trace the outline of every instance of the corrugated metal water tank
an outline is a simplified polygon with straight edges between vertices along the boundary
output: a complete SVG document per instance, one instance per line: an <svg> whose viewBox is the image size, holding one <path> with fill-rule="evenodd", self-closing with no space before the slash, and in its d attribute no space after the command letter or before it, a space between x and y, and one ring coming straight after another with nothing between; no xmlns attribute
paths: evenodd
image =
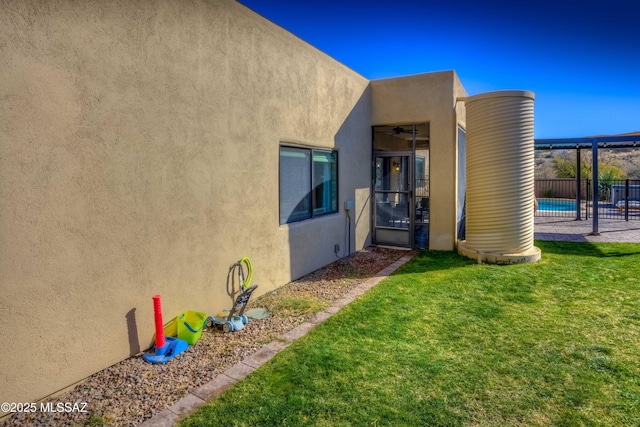
<svg viewBox="0 0 640 427"><path fill-rule="evenodd" d="M539 252L534 246L534 92L521 90L510 90L484 93L466 98L467 144L466 174L467 182L466 211L466 241L461 242L461 251L471 252L481 257L485 254L501 255L508 254L519 256L535 252L533 258L513 262L529 262L539 259Z"/></svg>

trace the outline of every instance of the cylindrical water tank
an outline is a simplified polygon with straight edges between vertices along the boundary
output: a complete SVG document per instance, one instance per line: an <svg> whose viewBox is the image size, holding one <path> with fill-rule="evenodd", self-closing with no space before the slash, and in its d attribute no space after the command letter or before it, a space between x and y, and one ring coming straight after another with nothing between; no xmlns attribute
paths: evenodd
<svg viewBox="0 0 640 427"><path fill-rule="evenodd" d="M534 92L519 90L489 92L465 98L467 131L466 144L466 184L467 188L466 203L466 236L465 249L479 253L514 254L532 252L534 240Z"/></svg>

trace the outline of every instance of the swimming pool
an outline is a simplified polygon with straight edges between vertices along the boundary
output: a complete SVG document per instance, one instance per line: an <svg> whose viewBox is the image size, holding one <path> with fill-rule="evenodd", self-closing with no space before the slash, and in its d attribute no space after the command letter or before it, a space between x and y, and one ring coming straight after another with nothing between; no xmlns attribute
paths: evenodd
<svg viewBox="0 0 640 427"><path fill-rule="evenodd" d="M538 211L576 211L576 203L574 200L558 199L538 199Z"/></svg>

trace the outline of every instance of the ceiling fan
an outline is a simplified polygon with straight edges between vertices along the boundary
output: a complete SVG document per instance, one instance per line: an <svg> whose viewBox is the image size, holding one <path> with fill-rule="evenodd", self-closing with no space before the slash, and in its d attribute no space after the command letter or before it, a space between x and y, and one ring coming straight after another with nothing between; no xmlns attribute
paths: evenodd
<svg viewBox="0 0 640 427"><path fill-rule="evenodd" d="M412 129L406 130L402 127L398 126L392 129L393 133L397 135L404 133L412 134Z"/></svg>

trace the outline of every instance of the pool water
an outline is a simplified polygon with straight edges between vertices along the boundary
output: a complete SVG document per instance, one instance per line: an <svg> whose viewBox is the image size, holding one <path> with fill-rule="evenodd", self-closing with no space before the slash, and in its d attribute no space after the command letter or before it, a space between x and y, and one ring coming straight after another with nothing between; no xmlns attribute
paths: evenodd
<svg viewBox="0 0 640 427"><path fill-rule="evenodd" d="M556 200L542 199L538 199L538 211L576 211L576 202L569 200Z"/></svg>

